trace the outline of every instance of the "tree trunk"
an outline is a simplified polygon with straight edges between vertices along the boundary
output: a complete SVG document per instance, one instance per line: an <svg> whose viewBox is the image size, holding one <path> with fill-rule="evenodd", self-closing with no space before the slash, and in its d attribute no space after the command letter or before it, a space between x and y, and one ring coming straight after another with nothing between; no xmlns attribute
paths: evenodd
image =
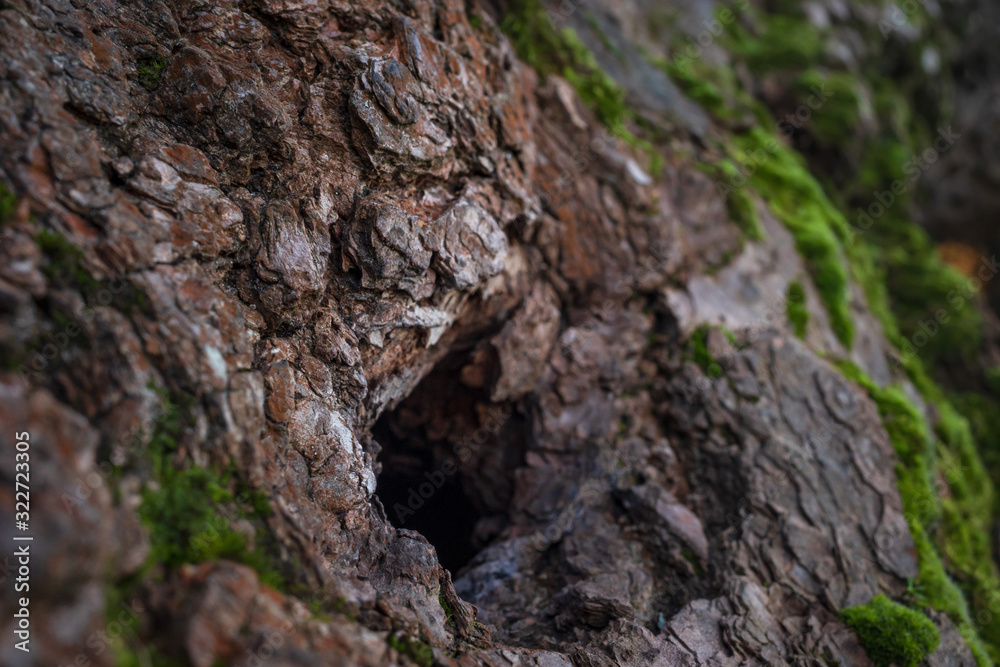
<svg viewBox="0 0 1000 667"><path fill-rule="evenodd" d="M975 318L972 333L933 319L939 283L911 295L886 229L905 230L906 258L929 257L915 275L957 279L913 221L911 192L867 231L852 211L885 181L866 179L905 98L931 131L948 120L934 93L961 54L961 27L909 19L910 33L864 2L810 3L805 10L691 2L667 9L645 0L487 3L478 0L8 1L0 6L0 418L4 582L0 663L12 665L299 665L880 665L915 655L930 665L985 665L1000 647L989 443L949 402L952 390L968 390L989 403L994 326L977 288L949 319ZM931 620L934 645L916 654L901 652L916 630L891 614L877 623L896 642L884 653L845 609L869 604L879 593ZM825 77L838 56L858 89L802 77L809 65ZM16 632L22 595L30 598L30 654ZM905 58L932 48L942 64L933 76ZM23 529L17 503L18 480L30 483L30 518ZM16 587L23 544L30 544L30 590ZM19 440L30 453L30 481L15 476ZM946 178L931 175L924 185L939 203ZM935 140L906 126L906 141ZM895 69L865 69L894 57Z"/></svg>

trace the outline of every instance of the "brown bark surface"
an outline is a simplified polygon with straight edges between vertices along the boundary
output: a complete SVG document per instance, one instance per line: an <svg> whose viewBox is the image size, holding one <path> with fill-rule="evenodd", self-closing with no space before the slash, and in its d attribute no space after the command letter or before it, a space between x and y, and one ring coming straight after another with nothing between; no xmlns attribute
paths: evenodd
<svg viewBox="0 0 1000 667"><path fill-rule="evenodd" d="M789 234L760 206L768 241L744 248L710 178L697 169L691 152L710 121L664 78L639 70L630 84L667 135L663 175L650 177L643 156L609 135L562 78L540 76L517 59L489 9L473 23L459 0L360 2L304 0L135 1L13 0L0 8L0 174L19 198L16 213L0 230L0 336L9 370L0 373L0 437L31 433L34 651L27 658L12 647L13 596L0 595L0 663L11 665L114 664L104 633L109 590L141 572L151 544L137 512L151 471L141 455L165 421L164 392L182 409L174 462L220 470L269 499L268 533L298 590L278 592L245 566L224 559L154 571L128 598L137 614L125 644L143 656L147 645L192 665L419 665L428 651L442 665L871 665L837 611L881 593L902 594L917 565L894 477L894 454L874 404L816 353L841 352ZM857 295L855 361L880 382L889 378L882 332ZM779 304L792 279L807 283L814 323L805 342L793 337ZM707 342L721 369L712 378L686 357L684 338L704 322L741 331L735 344L714 330ZM938 616L943 641L931 665L975 664L948 618ZM0 501L5 539L13 534L14 493L5 486Z"/></svg>

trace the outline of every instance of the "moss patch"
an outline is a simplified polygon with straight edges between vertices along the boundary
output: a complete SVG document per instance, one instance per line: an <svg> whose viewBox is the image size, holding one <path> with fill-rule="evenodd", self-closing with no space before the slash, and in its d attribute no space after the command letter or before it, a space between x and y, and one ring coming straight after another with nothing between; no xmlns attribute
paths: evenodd
<svg viewBox="0 0 1000 667"><path fill-rule="evenodd" d="M166 390L151 386L161 399L160 413L147 446L138 451L129 465L145 477L138 514L150 537L151 552L141 568L127 579L112 582L108 589L107 622L120 624L124 629L110 646L117 665L166 667L182 664L173 658L165 646L166 652L140 635L138 617L121 620L121 608L150 577L162 577L165 571L183 565L226 559L251 567L264 584L301 599L315 609L323 606L316 592L297 582L295 572L302 567L297 563L281 563L277 553L277 546L265 523L271 511L269 500L264 494L250 490L238 483L232 467L222 472L195 465L185 465L178 459L182 434L187 426L190 403L173 397ZM123 473L121 467L114 467L111 482L118 503L117 482ZM237 523L247 526L248 531L236 530Z"/></svg>
<svg viewBox="0 0 1000 667"><path fill-rule="evenodd" d="M892 307L898 321L903 340L900 345L904 354L921 357L932 366L945 366L951 363L972 363L982 343L982 316L974 302L975 292L964 275L940 259L926 233L896 211L890 211L874 225L865 240L881 249L877 257L887 278Z"/></svg>
<svg viewBox="0 0 1000 667"><path fill-rule="evenodd" d="M855 332L849 302L848 256L844 247L852 237L850 227L842 214L827 196L822 187L810 173L804 160L781 140L775 131L765 129L761 122L774 123L765 107L750 99L740 88L731 71L704 63L684 60L665 64L666 71L685 92L720 118L757 119L758 125L731 135L725 148L730 160L721 160L717 169L721 177L716 181L720 194L736 209L734 219L740 219L740 209L745 210L747 194L741 192L749 183L765 201L773 213L791 232L829 315L832 328L840 341L848 348L852 346Z"/></svg>
<svg viewBox="0 0 1000 667"><path fill-rule="evenodd" d="M752 189L748 187L731 189L720 187L721 193L724 197L728 213L731 220L740 230L747 239L754 241L763 241L766 237L760 222L756 201ZM739 168L730 159L723 159L716 163L700 163L697 168L709 175L718 184L730 183L740 178Z"/></svg>
<svg viewBox="0 0 1000 667"><path fill-rule="evenodd" d="M235 522L247 519L265 519L270 510L266 499L258 494L244 493L236 495L231 470L220 474L197 465L179 466L175 460L183 424L183 413L165 391L161 390L162 408L161 417L147 447L152 478L142 491L139 515L149 532L151 544L150 563L172 568L183 564L228 559L253 567L264 584L285 589L286 581L262 551L249 549L248 536L232 528Z"/></svg>
<svg viewBox="0 0 1000 667"><path fill-rule="evenodd" d="M670 60L653 60L652 63L664 71L684 92L689 98L701 105L704 109L723 121L731 121L747 114L749 98L740 88L735 73L730 69L711 66L704 59L693 59L681 56Z"/></svg>
<svg viewBox="0 0 1000 667"><path fill-rule="evenodd" d="M927 401L935 406L940 418L934 435L929 431L921 414L900 387L879 387L865 373L849 362L839 362L839 367L845 376L861 385L876 403L887 432L900 460L895 471L907 521L917 551L919 572L915 588L920 593L917 602L948 614L972 650L979 665L993 665L991 653L999 635L993 614L978 616L970 613L970 600L974 609L987 608L995 600L1000 601L1000 587L988 540L977 537L977 532L985 538L991 525L992 487L976 451L968 425L926 376L916 361L911 370L911 379ZM950 492L940 499L936 485L942 474Z"/></svg>
<svg viewBox="0 0 1000 667"><path fill-rule="evenodd" d="M906 513L909 518L924 526L929 525L939 517L940 509L934 484L934 464L935 454L934 443L922 415L900 386L880 387L853 363L842 361L837 364L844 376L862 386L877 405L884 426L899 460L897 468L897 478Z"/></svg>
<svg viewBox="0 0 1000 667"><path fill-rule="evenodd" d="M978 450L992 479L1000 478L1000 405L994 396L969 392L953 394L949 400L967 421L969 425L972 437L979 446ZM994 512L998 509L994 502Z"/></svg>
<svg viewBox="0 0 1000 667"><path fill-rule="evenodd" d="M848 348L852 346L855 332L849 303L848 274L846 259L841 246L849 236L849 228L843 217L826 196L821 186L809 173L802 159L772 134L759 127L755 127L743 134L733 136L729 148L736 161L743 165L744 172L775 215L791 232L829 315L832 328L840 341Z"/></svg>
<svg viewBox="0 0 1000 667"><path fill-rule="evenodd" d="M705 374L712 378L716 378L722 375L722 367L717 363L708 350L707 343L708 327L703 326L694 332L689 340L689 356L692 361L700 367Z"/></svg>
<svg viewBox="0 0 1000 667"><path fill-rule="evenodd" d="M390 634L387 640L389 646L395 650L400 654L409 658L415 663L423 667L431 667L434 663L433 649L427 643L420 640L404 634Z"/></svg>
<svg viewBox="0 0 1000 667"><path fill-rule="evenodd" d="M597 64L593 56L571 28L557 30L550 20L541 0L519 0L514 2L511 11L506 14L501 24L501 29L511 40L519 57L543 75L558 74L570 81L587 104L591 106L600 119L610 128L623 127L630 114L624 102L624 93L615 83Z"/></svg>
<svg viewBox="0 0 1000 667"><path fill-rule="evenodd" d="M862 101L858 89L857 77L848 73L811 69L800 75L793 84L793 88L799 99L814 99L820 104L815 113L810 114L807 129L823 148L833 148L839 146L856 132L860 118Z"/></svg>
<svg viewBox="0 0 1000 667"><path fill-rule="evenodd" d="M877 667L916 667L918 663L937 648L940 643L940 636L934 624L925 615L894 602L882 595L878 595L867 604L848 608L841 611L841 619L854 630L867 654Z"/></svg>
<svg viewBox="0 0 1000 667"><path fill-rule="evenodd" d="M152 90L158 87L161 77L167 66L167 59L159 55L140 60L137 65L137 75L139 83L148 90Z"/></svg>
<svg viewBox="0 0 1000 667"><path fill-rule="evenodd" d="M4 225L12 219L18 205L18 200L16 196L4 183L0 182L0 226Z"/></svg>
<svg viewBox="0 0 1000 667"><path fill-rule="evenodd" d="M841 369L865 388L877 404L898 457L897 479L919 560L919 575L913 586L914 600L949 614L981 665L990 665L1000 652L1000 632L993 614L972 613L1000 606L1000 586L989 542L996 505L992 482L976 448L982 451L997 481L1000 477L988 421L993 398L963 399L959 406L974 418L972 427L925 372L924 363L937 370L957 364L971 369L982 340L982 320L966 278L940 260L930 239L910 218L914 174L921 169L913 159L936 140L933 128L948 125L946 113L919 63L924 44L890 41L849 72L824 56L826 33L808 24L798 2L769 2L770 15L752 12L723 37L731 53L762 78L790 83L791 99L783 96L780 109L806 103L817 87L830 94L794 137L829 177L822 185L810 175L804 159L767 128L774 122L766 108L746 98L729 68L714 71L704 63L685 63L669 69L676 82L731 129L724 149L746 180L733 179L733 188L751 186L793 234L839 338L848 345L853 338L848 287L850 277L862 286L870 310L879 318L891 343L901 351L901 366L938 419L933 432L902 387L879 387L850 364ZM880 44L884 36L856 21L848 27ZM875 132L860 132L862 114L870 112ZM745 130L748 107L757 124ZM907 80L899 75L907 70L919 74ZM980 384L990 386L985 372Z"/></svg>
<svg viewBox="0 0 1000 667"><path fill-rule="evenodd" d="M543 76L554 74L562 76L569 81L583 101L591 108L610 133L632 147L646 152L650 161L650 169L656 176L663 167L662 158L650 142L639 138L628 129L627 124L637 118L626 102L624 90L600 68L593 55L572 28L557 29L552 23L541 0L515 0L501 23L501 29L509 37L519 58L533 67Z"/></svg>
<svg viewBox="0 0 1000 667"><path fill-rule="evenodd" d="M751 34L738 23L734 25L728 45L733 52L743 57L755 74L763 74L802 67L819 61L824 49L824 36L803 16L774 14L765 16L757 14L756 34Z"/></svg>
<svg viewBox="0 0 1000 667"><path fill-rule="evenodd" d="M982 316L975 303L976 291L966 276L942 260L928 234L910 219L912 176L918 172L912 149L899 138L883 137L865 144L855 181L845 186L845 200L853 210L850 214L857 245L865 249L882 278L887 290L887 303L898 323L898 337L894 342L905 355L920 357L932 367L942 367L957 363L971 364L982 343ZM894 183L898 189L904 183L908 189L897 196L892 190Z"/></svg>
<svg viewBox="0 0 1000 667"><path fill-rule="evenodd" d="M918 355L936 369L959 363L971 366L982 341L982 317L971 300L965 277L941 261L925 232L910 219L916 177L924 167L918 157L938 139L936 128L948 126L949 73L928 77L921 62L927 42L921 39L888 40L881 30L863 21L847 21L847 28L868 41L887 45L864 56L862 61L848 71L840 61L825 58L824 40L827 32L810 25L798 2L772 2L767 5L771 13L748 11L749 22L738 23L722 37L730 52L759 76L791 81L789 97L782 98L781 109L806 104L819 89L827 99L812 113L803 131L816 140L804 146L831 179L829 191L840 191L835 204L852 221L855 242L846 248L852 271L891 338L905 354ZM922 10L908 15L908 20L927 20ZM872 125L859 123L866 105ZM901 194L892 193L893 184L906 190ZM948 38L936 35L936 43ZM926 35L930 24L922 24Z"/></svg>
<svg viewBox="0 0 1000 667"><path fill-rule="evenodd" d="M796 336L801 339L805 338L810 317L806 304L806 295L802 284L797 281L794 281L789 284L786 295L786 312L789 322L792 326Z"/></svg>
<svg viewBox="0 0 1000 667"><path fill-rule="evenodd" d="M993 529L996 498L991 479L977 449L973 426L946 397L941 389L928 378L919 362L915 359L907 367L909 376L926 400L932 404L939 416L935 431L939 439L939 470L948 490L941 499L942 517L934 537L946 567L953 574L973 609L990 611L973 615L974 627L988 646L993 660L997 661L1000 644L1000 617L991 611L1000 607L1000 576L993 558L990 537ZM984 433L980 445L987 454L992 440Z"/></svg>
<svg viewBox="0 0 1000 667"><path fill-rule="evenodd" d="M42 267L42 271L52 281L62 286L77 287L85 293L92 293L101 287L101 283L91 275L83 265L83 252L59 232L46 229L39 229L36 240L41 252L46 255L47 261Z"/></svg>
<svg viewBox="0 0 1000 667"><path fill-rule="evenodd" d="M702 325L693 332L687 341L687 358L697 365L711 378L717 378L722 376L723 372L722 366L711 354L708 348L708 337L711 330L717 329L725 335L731 344L736 345L736 340L733 333L724 328L707 325Z"/></svg>

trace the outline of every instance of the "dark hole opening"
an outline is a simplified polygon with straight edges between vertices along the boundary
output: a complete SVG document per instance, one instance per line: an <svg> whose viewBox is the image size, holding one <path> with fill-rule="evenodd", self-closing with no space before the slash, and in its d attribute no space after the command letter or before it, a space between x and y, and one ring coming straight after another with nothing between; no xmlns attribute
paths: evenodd
<svg viewBox="0 0 1000 667"><path fill-rule="evenodd" d="M414 530L424 535L435 548L440 562L452 572L456 572L469 562L478 550L473 545L473 534L480 516L459 483L449 480L439 488L428 487L429 482L420 472L398 469L388 472L383 472L378 481L377 493L385 508L390 520L396 527ZM423 470L432 470L430 465ZM421 496L421 485L425 492Z"/></svg>
<svg viewBox="0 0 1000 667"><path fill-rule="evenodd" d="M523 462L525 446L524 420L510 404L491 402L487 392L476 379L489 375L474 367L469 354L453 354L440 363L395 409L382 415L373 429L373 436L381 449L378 458L381 467L376 492L392 525L420 532L435 547L441 564L457 574L473 557L506 527L515 471Z"/></svg>

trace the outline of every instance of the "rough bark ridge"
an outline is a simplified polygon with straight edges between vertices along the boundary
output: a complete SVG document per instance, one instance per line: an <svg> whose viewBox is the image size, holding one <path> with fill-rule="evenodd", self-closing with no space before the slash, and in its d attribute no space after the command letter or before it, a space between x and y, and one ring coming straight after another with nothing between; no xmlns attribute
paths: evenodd
<svg viewBox="0 0 1000 667"><path fill-rule="evenodd" d="M918 566L895 480L893 450L872 400L815 353L849 356L879 382L888 381L887 346L858 289L851 299L859 341L850 353L838 343L789 233L759 204L767 242L746 244L692 154L711 123L657 70L634 72L629 83L662 135L663 172L654 178L640 153L609 134L563 79L539 76L517 60L492 11L453 0L362 3L288 0L134 1L11 0L0 7L0 178L18 200L0 232L0 333L7 370L0 374L4 535L9 543L15 502L6 446L15 431L32 436L33 650L29 658L12 647L13 596L2 595L0 663L50 665L178 658L191 664L461 665L870 665L838 611L882 592L899 597ZM149 517L173 467L217 472L236 496L268 499L266 512L221 511L224 528L276 562L287 585L278 593L235 553L212 553L200 563L145 565L161 545ZM734 343L712 329L705 344L718 365L709 375L689 359L685 339L699 324L721 318L742 332ZM805 343L795 339L779 305L793 280L805 284L812 321ZM930 665L976 664L948 617L937 614L942 642ZM424 535L444 526L438 551L460 571L448 573ZM122 639L101 630L124 614Z"/></svg>

